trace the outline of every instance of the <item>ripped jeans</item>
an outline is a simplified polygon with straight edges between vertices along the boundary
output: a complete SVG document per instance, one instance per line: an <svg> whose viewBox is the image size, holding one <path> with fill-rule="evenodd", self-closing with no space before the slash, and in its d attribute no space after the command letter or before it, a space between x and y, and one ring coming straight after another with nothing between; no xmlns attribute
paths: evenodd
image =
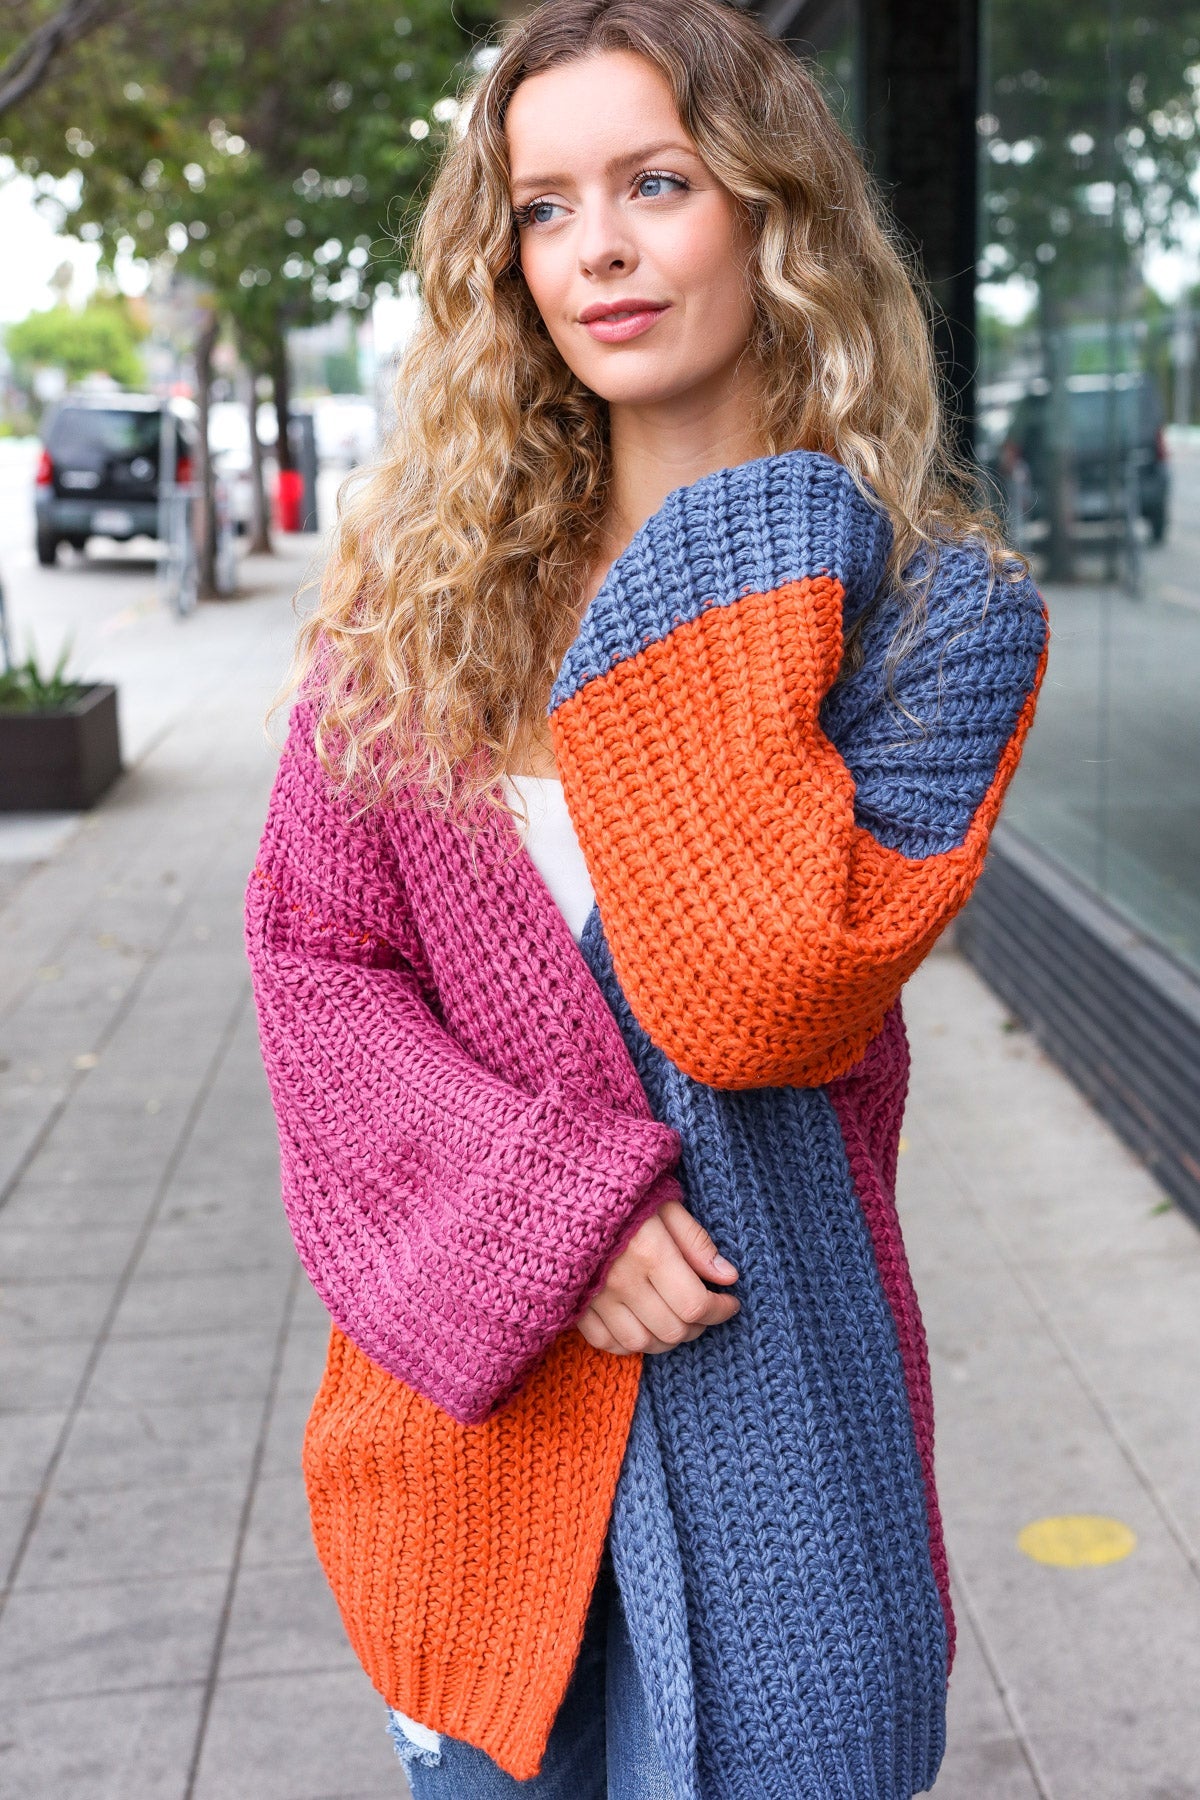
<svg viewBox="0 0 1200 1800"><path fill-rule="evenodd" d="M673 1800L672 1790L661 1765L606 1543L586 1622L578 1660L550 1734L540 1773L518 1782L478 1748L418 1726L389 1709L388 1728L408 1776L414 1800L648 1800Z"/></svg>

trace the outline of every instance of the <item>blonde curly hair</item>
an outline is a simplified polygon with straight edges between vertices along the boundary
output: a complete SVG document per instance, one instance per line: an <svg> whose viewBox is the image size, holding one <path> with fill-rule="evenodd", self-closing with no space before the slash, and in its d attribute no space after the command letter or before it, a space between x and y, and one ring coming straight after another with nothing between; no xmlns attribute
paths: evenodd
<svg viewBox="0 0 1200 1800"><path fill-rule="evenodd" d="M610 479L607 406L568 369L544 326L521 273L504 131L508 102L525 77L599 51L632 50L662 73L701 159L744 209L755 241L749 273L757 313L748 350L765 455L803 446L833 455L884 504L893 525L892 579L940 539L976 536L999 571L1012 559L946 440L926 302L859 159L807 68L748 15L719 0L550 0L502 31L497 59L462 94L464 123L447 147L420 219L413 249L425 308L397 374L397 423L382 456L348 498L344 489L317 607L302 624L289 688L319 693L318 747L328 773L367 804L402 794L476 818L479 802L509 808L498 780L543 725L552 681L577 628L583 581L601 543ZM924 599L912 582L901 641L919 630Z"/></svg>

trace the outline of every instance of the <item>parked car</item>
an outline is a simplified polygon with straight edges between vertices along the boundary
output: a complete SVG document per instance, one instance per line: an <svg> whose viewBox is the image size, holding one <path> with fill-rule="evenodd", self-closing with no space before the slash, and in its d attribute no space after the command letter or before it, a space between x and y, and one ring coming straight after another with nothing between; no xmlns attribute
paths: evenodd
<svg viewBox="0 0 1200 1800"><path fill-rule="evenodd" d="M64 540L81 552L92 535L127 541L140 534L159 537L159 462L165 409L175 436L176 480L183 485L192 478L197 437L188 409L183 403L135 393L68 394L57 404L44 426L42 450L35 479L36 546L39 563L48 566L56 562L58 547Z"/></svg>
<svg viewBox="0 0 1200 1800"><path fill-rule="evenodd" d="M1065 413L1072 514L1080 523L1095 523L1125 516L1130 507L1148 523L1153 542L1162 543L1167 531L1170 484L1162 405L1155 379L1146 373L1071 375L1066 380ZM1025 478L1025 518L1045 519L1049 510L1051 399L1048 383L1039 379L1019 398L998 456L999 470L1009 486L1019 466Z"/></svg>
<svg viewBox="0 0 1200 1800"><path fill-rule="evenodd" d="M242 400L217 401L210 407L208 439L215 470L226 483L229 491L231 508L237 532L244 535L249 529L253 511L251 460L248 407ZM261 402L257 414L258 437L268 466L268 493L270 469L273 465L277 430L274 406L269 402Z"/></svg>
<svg viewBox="0 0 1200 1800"><path fill-rule="evenodd" d="M374 402L367 395L319 395L304 405L313 414L317 454L322 465L350 469L371 461L377 452L379 423Z"/></svg>

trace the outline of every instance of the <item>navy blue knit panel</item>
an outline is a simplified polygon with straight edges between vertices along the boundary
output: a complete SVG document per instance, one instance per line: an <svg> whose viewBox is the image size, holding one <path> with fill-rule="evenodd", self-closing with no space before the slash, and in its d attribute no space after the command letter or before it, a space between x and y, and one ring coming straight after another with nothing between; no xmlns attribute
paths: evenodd
<svg viewBox="0 0 1200 1800"><path fill-rule="evenodd" d="M848 617L853 617L874 596L883 573L892 538L888 518L860 492L842 465L821 453L796 450L723 469L672 492L635 535L587 609L553 687L550 712L585 684L697 617L706 607L730 605L744 593L767 593L788 582L829 573L846 591Z"/></svg>
<svg viewBox="0 0 1200 1800"><path fill-rule="evenodd" d="M614 1559L646 1692L656 1697L661 1752L682 1800L908 1800L934 1781L945 1742L946 1630L930 1556L926 1500L897 1337L832 1106L822 1089L715 1090L689 1080L655 1049L635 1022L617 983L596 909L583 935L582 950L622 1030L656 1116L681 1132L681 1174L689 1206L739 1268L740 1315L666 1355L648 1357L614 1506ZM684 1617L667 1581L645 1599L674 1542L682 1577ZM695 1707L697 1758L689 1769L686 1756L688 1707ZM681 1692L690 1650L691 1693Z"/></svg>
<svg viewBox="0 0 1200 1800"><path fill-rule="evenodd" d="M863 665L834 688L821 709L821 724L854 775L856 821L884 845L914 859L941 853L960 844L996 773L997 764L1033 685L1047 630L1040 596L1027 576L1015 582L996 580L988 594L988 567L982 551L971 546L943 546L930 607L912 648L898 661L888 695L888 653L906 614L894 590L871 612L862 629Z"/></svg>

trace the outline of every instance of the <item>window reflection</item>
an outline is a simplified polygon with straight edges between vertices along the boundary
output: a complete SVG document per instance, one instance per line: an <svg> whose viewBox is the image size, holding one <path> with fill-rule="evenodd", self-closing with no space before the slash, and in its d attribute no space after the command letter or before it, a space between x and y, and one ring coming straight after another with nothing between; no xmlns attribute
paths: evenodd
<svg viewBox="0 0 1200 1800"><path fill-rule="evenodd" d="M1080 0L987 0L983 13L986 77L978 126L981 164L980 367L977 449L1015 542L1028 554L1050 606L1053 640L1044 698L1005 817L1177 955L1200 967L1200 432L1200 394L1195 377L1200 300L1200 5L1085 4Z"/></svg>

